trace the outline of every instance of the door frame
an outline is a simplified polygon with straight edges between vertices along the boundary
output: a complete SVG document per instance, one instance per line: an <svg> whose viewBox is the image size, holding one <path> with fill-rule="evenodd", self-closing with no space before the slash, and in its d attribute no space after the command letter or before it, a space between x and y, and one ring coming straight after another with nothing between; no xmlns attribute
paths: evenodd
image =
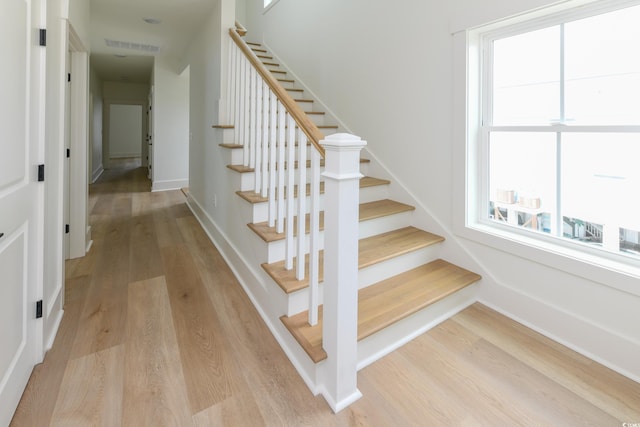
<svg viewBox="0 0 640 427"><path fill-rule="evenodd" d="M88 220L88 174L89 152L88 148L89 140L89 55L80 38L71 25L69 25L68 38L71 61L70 131L70 141L71 153L69 175L70 182L69 189L70 217L70 241L69 254L71 259L84 256L92 244L91 231Z"/></svg>
<svg viewBox="0 0 640 427"><path fill-rule="evenodd" d="M103 102L103 142L102 146L103 154L103 161L104 169L109 169L110 167L110 123L111 118L110 115L111 105L138 105L142 107L141 115L142 117L142 130L140 136L142 166L145 166L146 162L146 156L148 151L146 138L145 138L148 120L146 112L148 109L148 104L146 101L138 100L124 100L116 98L105 98Z"/></svg>

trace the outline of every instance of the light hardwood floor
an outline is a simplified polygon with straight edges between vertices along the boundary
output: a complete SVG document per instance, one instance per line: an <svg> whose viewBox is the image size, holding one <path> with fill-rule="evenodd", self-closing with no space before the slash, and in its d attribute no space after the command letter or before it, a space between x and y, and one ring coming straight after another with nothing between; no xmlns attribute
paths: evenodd
<svg viewBox="0 0 640 427"><path fill-rule="evenodd" d="M145 169L124 167L110 170L90 189L90 216L95 244L86 258L66 262L66 312L53 348L47 354L44 363L36 367L11 425L18 426L433 426L479 425L620 426L624 423L640 423L640 385L532 331L477 303L395 352L362 370L357 378L364 398L335 416L322 398L311 394L262 321L228 267L191 214L180 191L150 193Z"/></svg>

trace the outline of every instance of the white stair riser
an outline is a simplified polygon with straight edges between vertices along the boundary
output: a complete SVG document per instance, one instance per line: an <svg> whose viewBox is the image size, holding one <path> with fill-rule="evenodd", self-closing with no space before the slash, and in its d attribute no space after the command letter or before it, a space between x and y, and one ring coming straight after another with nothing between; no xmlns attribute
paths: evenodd
<svg viewBox="0 0 640 427"><path fill-rule="evenodd" d="M477 288L479 284L475 283L429 306L406 318L401 320L366 338L358 343L358 370L367 366L436 326L472 304L477 300Z"/></svg>
<svg viewBox="0 0 640 427"><path fill-rule="evenodd" d="M387 232L410 225L412 216L410 211L396 214L359 222L359 238L364 238ZM286 247L285 240L280 240L271 242L265 242L267 254L267 263L272 263L284 260ZM305 253L309 253L309 234L305 235ZM324 249L324 232L320 231L320 249ZM297 236L295 240L297 246Z"/></svg>
<svg viewBox="0 0 640 427"><path fill-rule="evenodd" d="M360 194L360 203L365 203L388 198L388 185L378 185L380 186L366 187L361 189ZM268 202L258 203L252 204L253 214L253 218L252 223L258 223L268 221ZM320 194L320 201L321 211L324 207L324 194ZM310 205L310 197L307 196L306 200L307 212Z"/></svg>
<svg viewBox="0 0 640 427"><path fill-rule="evenodd" d="M235 165L243 163L244 151L242 148L234 148L232 149L228 149L230 152L230 160L229 164Z"/></svg>
<svg viewBox="0 0 640 427"><path fill-rule="evenodd" d="M293 88L295 87L295 83L289 82L279 82L282 86L282 87L286 89Z"/></svg>
<svg viewBox="0 0 640 427"><path fill-rule="evenodd" d="M359 222L359 239L361 239L388 232L406 227L411 225L413 211L408 211L406 212L402 212L378 218L371 219Z"/></svg>
<svg viewBox="0 0 640 427"><path fill-rule="evenodd" d="M305 94L304 90L297 90L297 88L294 90L287 90L288 94L294 99L310 99L306 97Z"/></svg>
<svg viewBox="0 0 640 427"><path fill-rule="evenodd" d="M403 255L369 267L359 270L359 289L363 288L412 269L434 260L438 258L438 252L437 245L433 245L412 253ZM289 294L289 307L288 316L292 316L301 312L308 310L308 287L299 291Z"/></svg>
<svg viewBox="0 0 640 427"><path fill-rule="evenodd" d="M297 104L302 110L303 111L307 112L314 111L313 108L313 102L296 102Z"/></svg>
<svg viewBox="0 0 640 427"><path fill-rule="evenodd" d="M266 262L269 263L273 263L284 260L286 255L286 240L277 240L279 241L269 242L270 243L265 242L265 250L268 258ZM309 241L309 236L305 234L304 244L305 250L305 254L309 253L310 242ZM324 233L325 232L321 231L319 237L320 237L319 246L320 250L324 250ZM294 239L294 247L298 248L297 247L298 241L297 236Z"/></svg>
<svg viewBox="0 0 640 427"><path fill-rule="evenodd" d="M435 260L439 258L440 250L438 243L424 248L410 252L373 265L359 270L358 285L360 289L407 271L418 267L424 264Z"/></svg>

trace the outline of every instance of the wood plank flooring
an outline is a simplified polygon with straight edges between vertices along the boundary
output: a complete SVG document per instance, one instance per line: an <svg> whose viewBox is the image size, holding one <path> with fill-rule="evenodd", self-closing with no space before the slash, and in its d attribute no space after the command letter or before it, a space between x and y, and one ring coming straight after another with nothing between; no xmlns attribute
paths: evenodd
<svg viewBox="0 0 640 427"><path fill-rule="evenodd" d="M56 341L41 365L36 366L11 425L18 426L430 426L443 425L620 426L624 423L640 423L640 385L480 305L476 304L359 373L358 379L363 398L337 415L333 414L322 398L311 395L224 262L185 205L182 191L150 193L144 168L110 169L90 190L90 219L95 244L86 257L66 262L66 310Z"/></svg>

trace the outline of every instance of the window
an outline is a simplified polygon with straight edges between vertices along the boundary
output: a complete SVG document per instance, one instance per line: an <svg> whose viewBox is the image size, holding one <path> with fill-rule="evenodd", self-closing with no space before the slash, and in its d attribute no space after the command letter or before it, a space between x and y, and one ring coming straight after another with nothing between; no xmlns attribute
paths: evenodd
<svg viewBox="0 0 640 427"><path fill-rule="evenodd" d="M265 12L276 4L279 0L264 0L264 10Z"/></svg>
<svg viewBox="0 0 640 427"><path fill-rule="evenodd" d="M640 259L640 54L638 48L640 37L640 2L602 1L591 7L583 7L508 25L474 30L477 43L477 67L470 67L469 84L477 93L468 98L479 105L469 108L469 129L475 130L468 138L475 156L470 191L475 193L476 204L467 204L471 217L481 224L525 236L543 239L585 250L590 247L607 253Z"/></svg>

